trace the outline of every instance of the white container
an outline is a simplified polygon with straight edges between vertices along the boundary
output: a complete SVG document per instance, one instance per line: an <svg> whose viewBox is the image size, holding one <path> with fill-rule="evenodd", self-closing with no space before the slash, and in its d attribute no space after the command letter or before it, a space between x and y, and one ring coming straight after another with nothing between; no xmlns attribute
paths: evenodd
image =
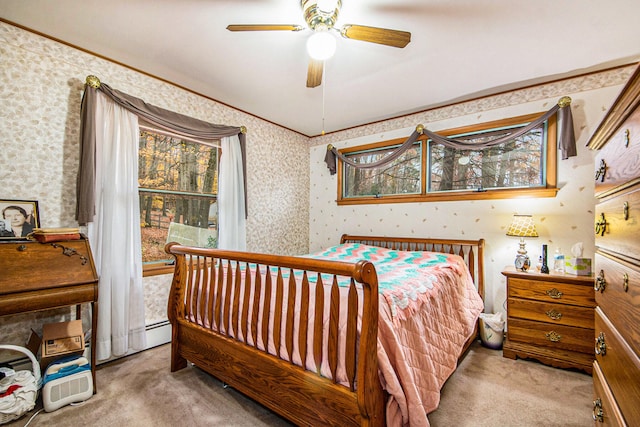
<svg viewBox="0 0 640 427"><path fill-rule="evenodd" d="M504 323L501 313L491 314L481 313L479 320L480 337L482 345L488 348L498 350L502 348L504 336Z"/></svg>

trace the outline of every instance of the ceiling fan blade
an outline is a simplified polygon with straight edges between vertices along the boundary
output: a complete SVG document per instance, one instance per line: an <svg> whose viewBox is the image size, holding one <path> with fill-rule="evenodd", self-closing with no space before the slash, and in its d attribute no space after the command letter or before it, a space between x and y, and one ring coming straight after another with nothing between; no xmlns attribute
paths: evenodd
<svg viewBox="0 0 640 427"><path fill-rule="evenodd" d="M310 59L308 67L307 82L306 86L309 88L313 88L319 86L322 82L322 78L324 65L322 60Z"/></svg>
<svg viewBox="0 0 640 427"><path fill-rule="evenodd" d="M386 45L394 47L403 48L411 41L411 33L403 31L382 28L357 25L344 25L340 32L342 36L347 38Z"/></svg>
<svg viewBox="0 0 640 427"><path fill-rule="evenodd" d="M304 29L304 27L300 25L274 25L250 24L248 25L228 25L227 28L230 31L300 31Z"/></svg>

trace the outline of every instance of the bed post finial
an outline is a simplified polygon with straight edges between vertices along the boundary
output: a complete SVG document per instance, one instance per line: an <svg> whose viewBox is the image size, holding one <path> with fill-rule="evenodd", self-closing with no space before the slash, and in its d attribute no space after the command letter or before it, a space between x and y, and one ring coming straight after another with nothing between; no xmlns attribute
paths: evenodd
<svg viewBox="0 0 640 427"><path fill-rule="evenodd" d="M98 77L94 75L88 75L85 82L86 84L87 85L96 89L100 87L101 83Z"/></svg>

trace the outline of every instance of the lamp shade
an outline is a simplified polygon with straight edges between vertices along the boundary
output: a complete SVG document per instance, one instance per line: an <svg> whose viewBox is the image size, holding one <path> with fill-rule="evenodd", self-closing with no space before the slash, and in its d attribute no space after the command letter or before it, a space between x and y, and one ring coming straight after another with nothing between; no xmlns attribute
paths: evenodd
<svg viewBox="0 0 640 427"><path fill-rule="evenodd" d="M506 235L508 236L527 237L538 237L538 235L533 219L531 215L514 215L511 223L508 228Z"/></svg>

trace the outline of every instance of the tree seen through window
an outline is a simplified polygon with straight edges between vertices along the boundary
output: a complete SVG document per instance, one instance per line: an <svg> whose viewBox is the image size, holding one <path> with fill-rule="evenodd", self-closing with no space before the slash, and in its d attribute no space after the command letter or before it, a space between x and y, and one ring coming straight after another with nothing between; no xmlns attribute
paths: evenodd
<svg viewBox="0 0 640 427"><path fill-rule="evenodd" d="M143 262L156 262L169 259L163 248L168 241L177 241L183 244L202 247L217 247L217 201L219 148L201 144L145 130L140 132L139 149L139 185Z"/></svg>

